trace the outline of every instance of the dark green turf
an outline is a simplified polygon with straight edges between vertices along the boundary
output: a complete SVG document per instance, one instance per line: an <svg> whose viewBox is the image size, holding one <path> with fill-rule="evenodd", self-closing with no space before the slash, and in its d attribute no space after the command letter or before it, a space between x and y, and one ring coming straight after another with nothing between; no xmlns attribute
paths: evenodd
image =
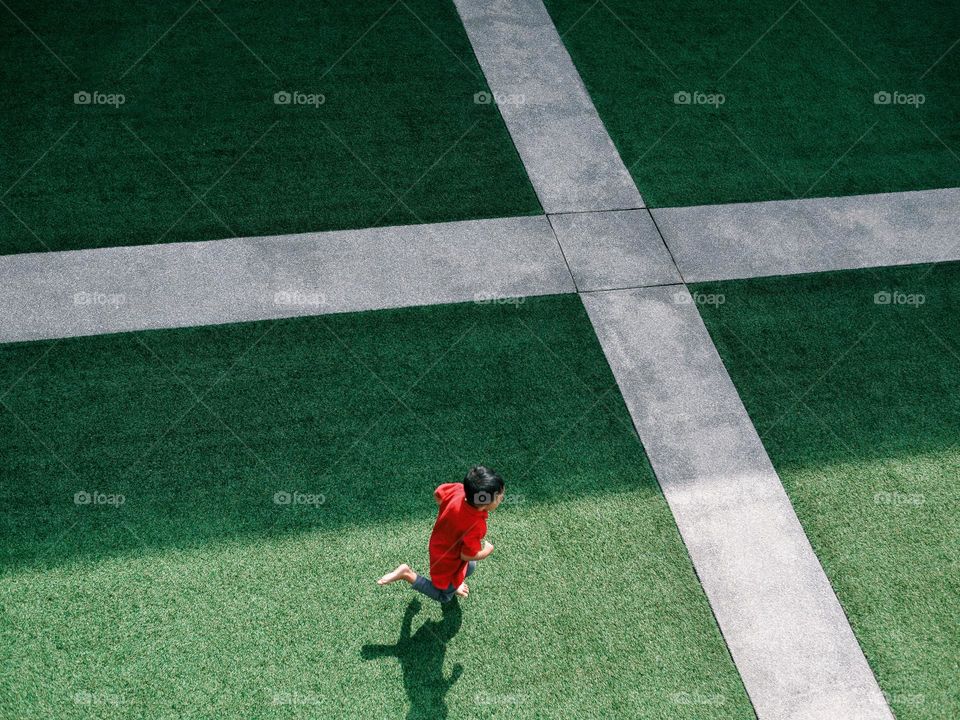
<svg viewBox="0 0 960 720"><path fill-rule="evenodd" d="M0 7L0 68L5 100L0 115L0 209L0 253L70 249L530 214L540 209L495 104L475 104L473 95L488 88L451 2L369 0L365 2L200 2L136 3L112 1L41 3L12 0L7 5L30 29ZM125 95L121 106L74 105L74 93L96 91ZM278 90L325 95L320 107L273 104Z"/></svg>
<svg viewBox="0 0 960 720"><path fill-rule="evenodd" d="M648 204L655 207L913 190L960 185L960 94L955 91L960 67L960 46L951 47L960 35L960 4L947 0L874 0L854 4L840 0L812 0L794 3L653 0L642 4L629 0L545 0L548 7L610 133ZM883 91L925 95L922 106L874 105L874 94ZM683 91L725 95L721 106L674 104L674 94Z"/></svg>
<svg viewBox="0 0 960 720"><path fill-rule="evenodd" d="M299 717L462 718L751 718L752 711L578 297L529 299L516 306L470 304L0 346L0 437L3 576L0 580L0 716L23 718L126 717ZM417 613L408 587L377 588L374 579L403 560L425 570L426 544L435 511L431 491L479 461L496 467L507 478L507 500L489 519L495 555L480 564L469 599L445 616L427 600ZM324 494L317 506L275 505L277 491ZM74 504L77 491L125 495L122 506ZM402 635L407 612L413 620L410 636Z"/></svg>
<svg viewBox="0 0 960 720"><path fill-rule="evenodd" d="M960 597L957 550L960 545L960 507L957 481L960 465L960 329L955 315L960 298L960 264L824 274L697 285L698 292L724 294L725 304L700 307L706 323L884 691L899 720L960 717L960 637L956 623ZM875 293L901 293L891 304L875 304Z"/></svg>

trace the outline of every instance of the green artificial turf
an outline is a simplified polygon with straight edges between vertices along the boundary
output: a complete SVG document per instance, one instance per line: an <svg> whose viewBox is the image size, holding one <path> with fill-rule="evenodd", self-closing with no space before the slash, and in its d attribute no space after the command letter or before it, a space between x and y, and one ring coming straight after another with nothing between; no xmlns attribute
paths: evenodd
<svg viewBox="0 0 960 720"><path fill-rule="evenodd" d="M5 91L0 123L0 254L60 250L530 214L541 210L495 105L473 101L488 87L452 3L422 0L346 2L119 2L115 0L50 3L11 0L0 9L0 73ZM124 104L74 104L76 92L124 95ZM308 104L275 105L275 92L299 92Z"/></svg>
<svg viewBox="0 0 960 720"><path fill-rule="evenodd" d="M960 507L957 481L960 465L960 329L955 317L960 296L960 264L946 264L697 285L699 292L723 294L724 304L701 306L702 315L872 667L900 720L960 717L960 637L956 622L960 598L957 550L960 545Z"/></svg>
<svg viewBox="0 0 960 720"><path fill-rule="evenodd" d="M547 6L614 141L648 204L657 207L913 190L960 185L960 100L955 81L960 71L960 4L947 0L874 0L854 4L840 0L811 0L792 3L661 0L639 3L629 0L546 0ZM875 93L924 94L924 104L874 104ZM677 92L725 96L722 104L675 104Z"/></svg>
<svg viewBox="0 0 960 720"><path fill-rule="evenodd" d="M0 716L26 718L123 717L566 718L750 718L754 715L578 297L552 297L505 305L458 305L38 342L0 346L0 453L4 458L0 496L4 533L0 585ZM399 585L379 589L374 579L404 560L425 571L435 485L459 478L478 461L492 465L506 477L508 498L488 521L496 551L471 579L471 597L446 611ZM312 494L313 503L284 505L273 501L277 492ZM125 502L75 504L75 494L96 492Z"/></svg>

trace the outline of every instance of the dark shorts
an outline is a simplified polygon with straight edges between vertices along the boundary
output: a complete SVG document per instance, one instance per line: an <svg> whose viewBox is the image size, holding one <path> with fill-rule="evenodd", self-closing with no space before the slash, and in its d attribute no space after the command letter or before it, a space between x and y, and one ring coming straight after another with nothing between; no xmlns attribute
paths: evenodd
<svg viewBox="0 0 960 720"><path fill-rule="evenodd" d="M451 583L447 589L442 590L438 588L428 579L418 574L415 581L412 585L413 589L441 603L446 603L453 599L457 588ZM470 576L476 570L476 561L470 561L467 566L466 577Z"/></svg>

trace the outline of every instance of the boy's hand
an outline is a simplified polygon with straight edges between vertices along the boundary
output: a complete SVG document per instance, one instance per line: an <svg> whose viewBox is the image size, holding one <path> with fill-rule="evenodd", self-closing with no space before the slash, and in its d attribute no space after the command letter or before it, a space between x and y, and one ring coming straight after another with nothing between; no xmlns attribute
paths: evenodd
<svg viewBox="0 0 960 720"><path fill-rule="evenodd" d="M461 553L461 560L469 562L470 561L479 561L487 558L493 552L494 548L493 544L488 541L484 540L482 547L476 556L467 556Z"/></svg>

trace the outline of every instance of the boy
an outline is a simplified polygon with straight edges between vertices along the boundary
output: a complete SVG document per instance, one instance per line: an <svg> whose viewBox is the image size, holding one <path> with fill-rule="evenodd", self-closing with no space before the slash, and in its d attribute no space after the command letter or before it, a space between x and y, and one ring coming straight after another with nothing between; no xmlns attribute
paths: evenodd
<svg viewBox="0 0 960 720"><path fill-rule="evenodd" d="M445 483L436 488L433 495L440 509L429 541L430 579L417 574L405 563L378 580L378 585L386 585L403 579L411 584L414 590L442 603L447 603L456 595L465 599L470 591L464 579L475 570L477 561L487 558L494 550L493 544L483 540L487 529L486 520L489 512L497 508L504 496L504 481L495 471L482 466L476 466L468 472L462 483Z"/></svg>

